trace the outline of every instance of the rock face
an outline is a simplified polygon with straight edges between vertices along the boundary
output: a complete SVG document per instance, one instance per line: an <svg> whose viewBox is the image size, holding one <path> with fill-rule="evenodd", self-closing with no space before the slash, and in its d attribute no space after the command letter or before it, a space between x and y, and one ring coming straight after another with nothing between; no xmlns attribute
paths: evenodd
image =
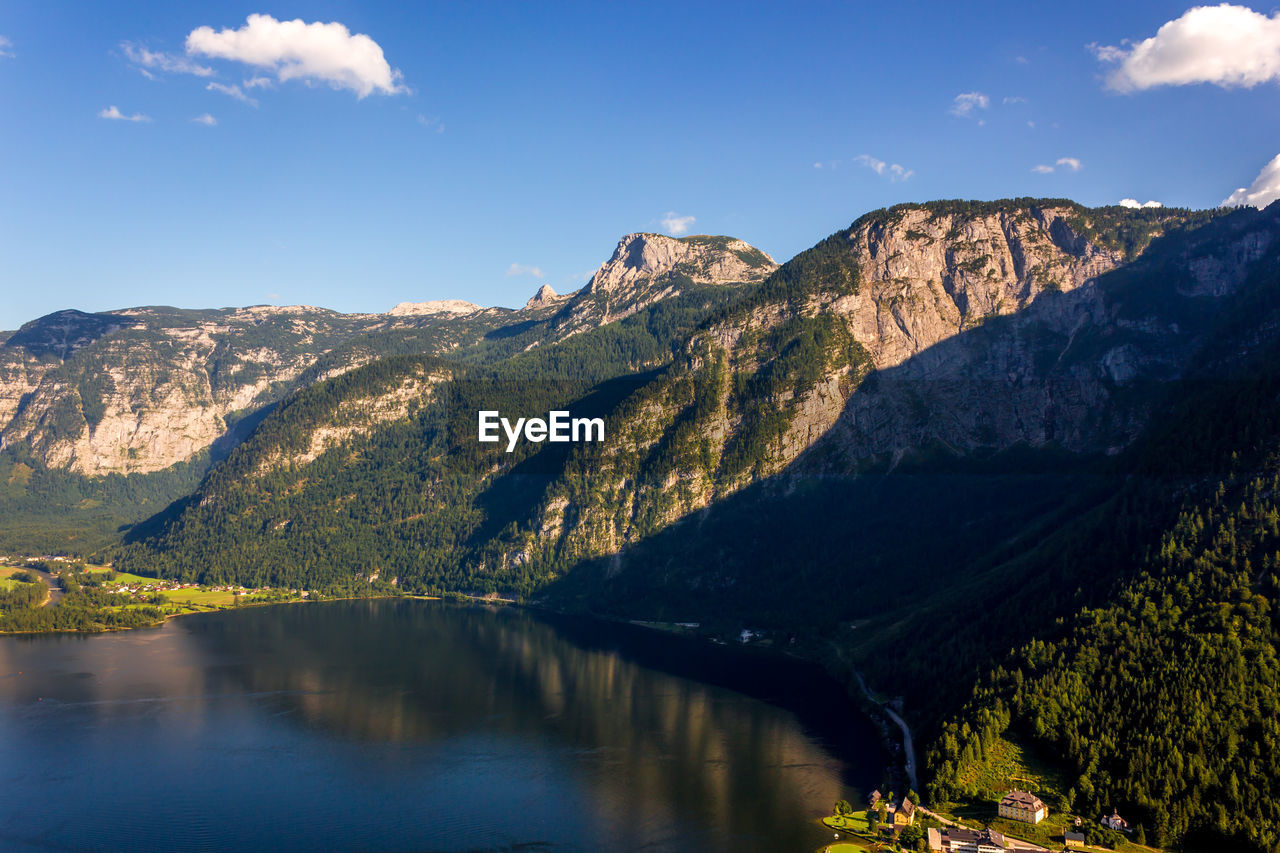
<svg viewBox="0 0 1280 853"><path fill-rule="evenodd" d="M669 273L679 273L697 283L720 284L758 280L778 266L768 255L740 240L723 237L694 236L681 238L645 233L632 233L622 238L610 259L593 276L587 286L588 292L599 294L614 293Z"/></svg>
<svg viewBox="0 0 1280 853"><path fill-rule="evenodd" d="M464 309L454 300L441 309L395 314L348 315L309 306L258 306L236 309L193 311L168 308L138 308L100 314L64 310L27 324L0 344L0 447L30 455L45 465L89 476L154 472L194 459L220 439L224 443L245 437L233 427L238 420L304 386L337 375L379 356L379 345L401 352L410 340L414 351L439 354L468 344L515 314L504 309Z"/></svg>
<svg viewBox="0 0 1280 853"><path fill-rule="evenodd" d="M526 310L539 309L549 307L569 297L565 296L558 296L552 288L548 284L543 284L538 290L526 303L524 307Z"/></svg>
<svg viewBox="0 0 1280 853"><path fill-rule="evenodd" d="M392 316L405 316L451 314L463 315L475 313L484 310L479 306L466 301L453 299L444 299L417 303L403 302L396 305L387 313Z"/></svg>
<svg viewBox="0 0 1280 853"><path fill-rule="evenodd" d="M1114 453L1137 437L1163 384L1179 378L1228 298L1280 236L1278 212L1225 217L1165 245L1160 235L1184 224L1175 212L1130 220L1108 209L1093 211L1068 204L906 205L868 216L786 265L780 277L807 285L754 301L690 341L684 365L641 392L626 413L611 422L586 482L551 489L525 541L508 559L517 563L543 553L558 562L612 554L752 483L782 474L779 481L891 469L912 454L941 451L959 454L1051 445L1077 454ZM611 287L627 280L615 266L600 281Z"/></svg>
<svg viewBox="0 0 1280 853"><path fill-rule="evenodd" d="M689 285L730 285L762 281L778 267L770 256L740 240L721 236L695 236L676 238L646 233L634 233L623 237L609 260L598 269L584 288L572 296L558 324L565 336L626 317L657 301L679 294Z"/></svg>
<svg viewBox="0 0 1280 853"><path fill-rule="evenodd" d="M386 314L344 314L308 306L256 306L237 309L193 311L168 308L137 308L96 314L67 310L32 321L0 342L0 447L26 452L45 465L90 476L155 472L195 458L220 439L244 438L230 428L240 418L308 384L329 378L388 353L413 352L441 355L479 343L486 334L510 324L520 332L531 323L539 323L526 347L557 340L624 316L679 291L683 280L717 284L761 279L776 267L767 255L731 238L670 238L653 235L629 235L583 291L561 297L544 284L524 308L529 314L457 300L400 303Z"/></svg>

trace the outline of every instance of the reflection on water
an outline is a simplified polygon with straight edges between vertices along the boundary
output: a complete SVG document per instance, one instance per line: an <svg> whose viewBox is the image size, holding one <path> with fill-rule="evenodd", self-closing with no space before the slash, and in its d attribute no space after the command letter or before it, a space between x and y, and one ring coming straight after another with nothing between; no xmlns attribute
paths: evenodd
<svg viewBox="0 0 1280 853"><path fill-rule="evenodd" d="M812 850L826 837L812 821L838 797L851 798L877 780L884 761L872 728L822 674L802 665L621 626L531 614L411 601L377 601L272 607L186 618L152 631L91 637L0 638L0 785L9 795L0 807L0 849L106 849L461 850L499 849Z"/></svg>

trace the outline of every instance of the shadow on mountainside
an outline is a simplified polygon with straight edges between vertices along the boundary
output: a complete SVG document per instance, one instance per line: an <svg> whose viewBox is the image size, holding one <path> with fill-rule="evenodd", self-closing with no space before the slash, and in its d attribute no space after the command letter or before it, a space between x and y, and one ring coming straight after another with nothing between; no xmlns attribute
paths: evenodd
<svg viewBox="0 0 1280 853"><path fill-rule="evenodd" d="M681 520L614 555L580 564L546 589L547 601L614 616L709 623L733 634L741 628L810 632L853 646L876 685L906 694L909 708L934 719L968 694L967 674L1053 625L1055 619L1112 594L1176 509L1176 488L1204 474L1200 450L1249 428L1210 417L1202 423L1212 433L1194 447L1176 445L1178 430L1195 428L1194 401L1257 394L1237 341L1258 348L1275 340L1276 272L1279 207L1222 217L1183 235L1158 238L1138 260L1068 293L1046 293L1018 314L993 317L890 368L871 373L850 396L834 426L781 472ZM1229 262L1255 234L1265 235L1271 248L1232 282ZM1155 474L1153 481L1134 484L1134 472ZM960 693L935 688L960 681Z"/></svg>

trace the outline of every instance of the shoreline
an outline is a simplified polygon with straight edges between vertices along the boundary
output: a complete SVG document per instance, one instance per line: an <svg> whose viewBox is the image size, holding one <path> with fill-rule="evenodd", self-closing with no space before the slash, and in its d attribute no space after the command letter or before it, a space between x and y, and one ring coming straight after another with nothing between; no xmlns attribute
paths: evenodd
<svg viewBox="0 0 1280 853"><path fill-rule="evenodd" d="M429 601L438 601L445 600L443 596L434 596L422 594L405 594L401 595L384 595L333 597L321 600L307 599L297 599L282 601L247 602L239 605L225 606L211 606L206 609L164 614L160 621L144 625L105 627L89 630L72 628L68 629L29 630L20 631L0 630L0 637L18 636L29 637L51 635L69 635L74 634L91 635L152 629L162 627L171 620L182 617L231 611L253 607L265 607L281 605L292 605L346 601L399 599ZM477 597L468 597L471 601L483 603L494 600ZM513 600L499 599L498 602L506 604L518 604Z"/></svg>

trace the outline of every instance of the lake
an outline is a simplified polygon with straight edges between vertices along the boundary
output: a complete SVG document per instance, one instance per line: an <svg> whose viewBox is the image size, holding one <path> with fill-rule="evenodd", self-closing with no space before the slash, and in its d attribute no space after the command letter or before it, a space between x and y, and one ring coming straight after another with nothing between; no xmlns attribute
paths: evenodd
<svg viewBox="0 0 1280 853"><path fill-rule="evenodd" d="M696 641L636 627L527 611L408 600L377 600L263 607L183 617L156 629L104 634L0 638L0 850L540 851L544 850L813 851L832 836L814 822L840 797L857 804L878 783L887 759L874 727L818 668L773 655Z"/></svg>

